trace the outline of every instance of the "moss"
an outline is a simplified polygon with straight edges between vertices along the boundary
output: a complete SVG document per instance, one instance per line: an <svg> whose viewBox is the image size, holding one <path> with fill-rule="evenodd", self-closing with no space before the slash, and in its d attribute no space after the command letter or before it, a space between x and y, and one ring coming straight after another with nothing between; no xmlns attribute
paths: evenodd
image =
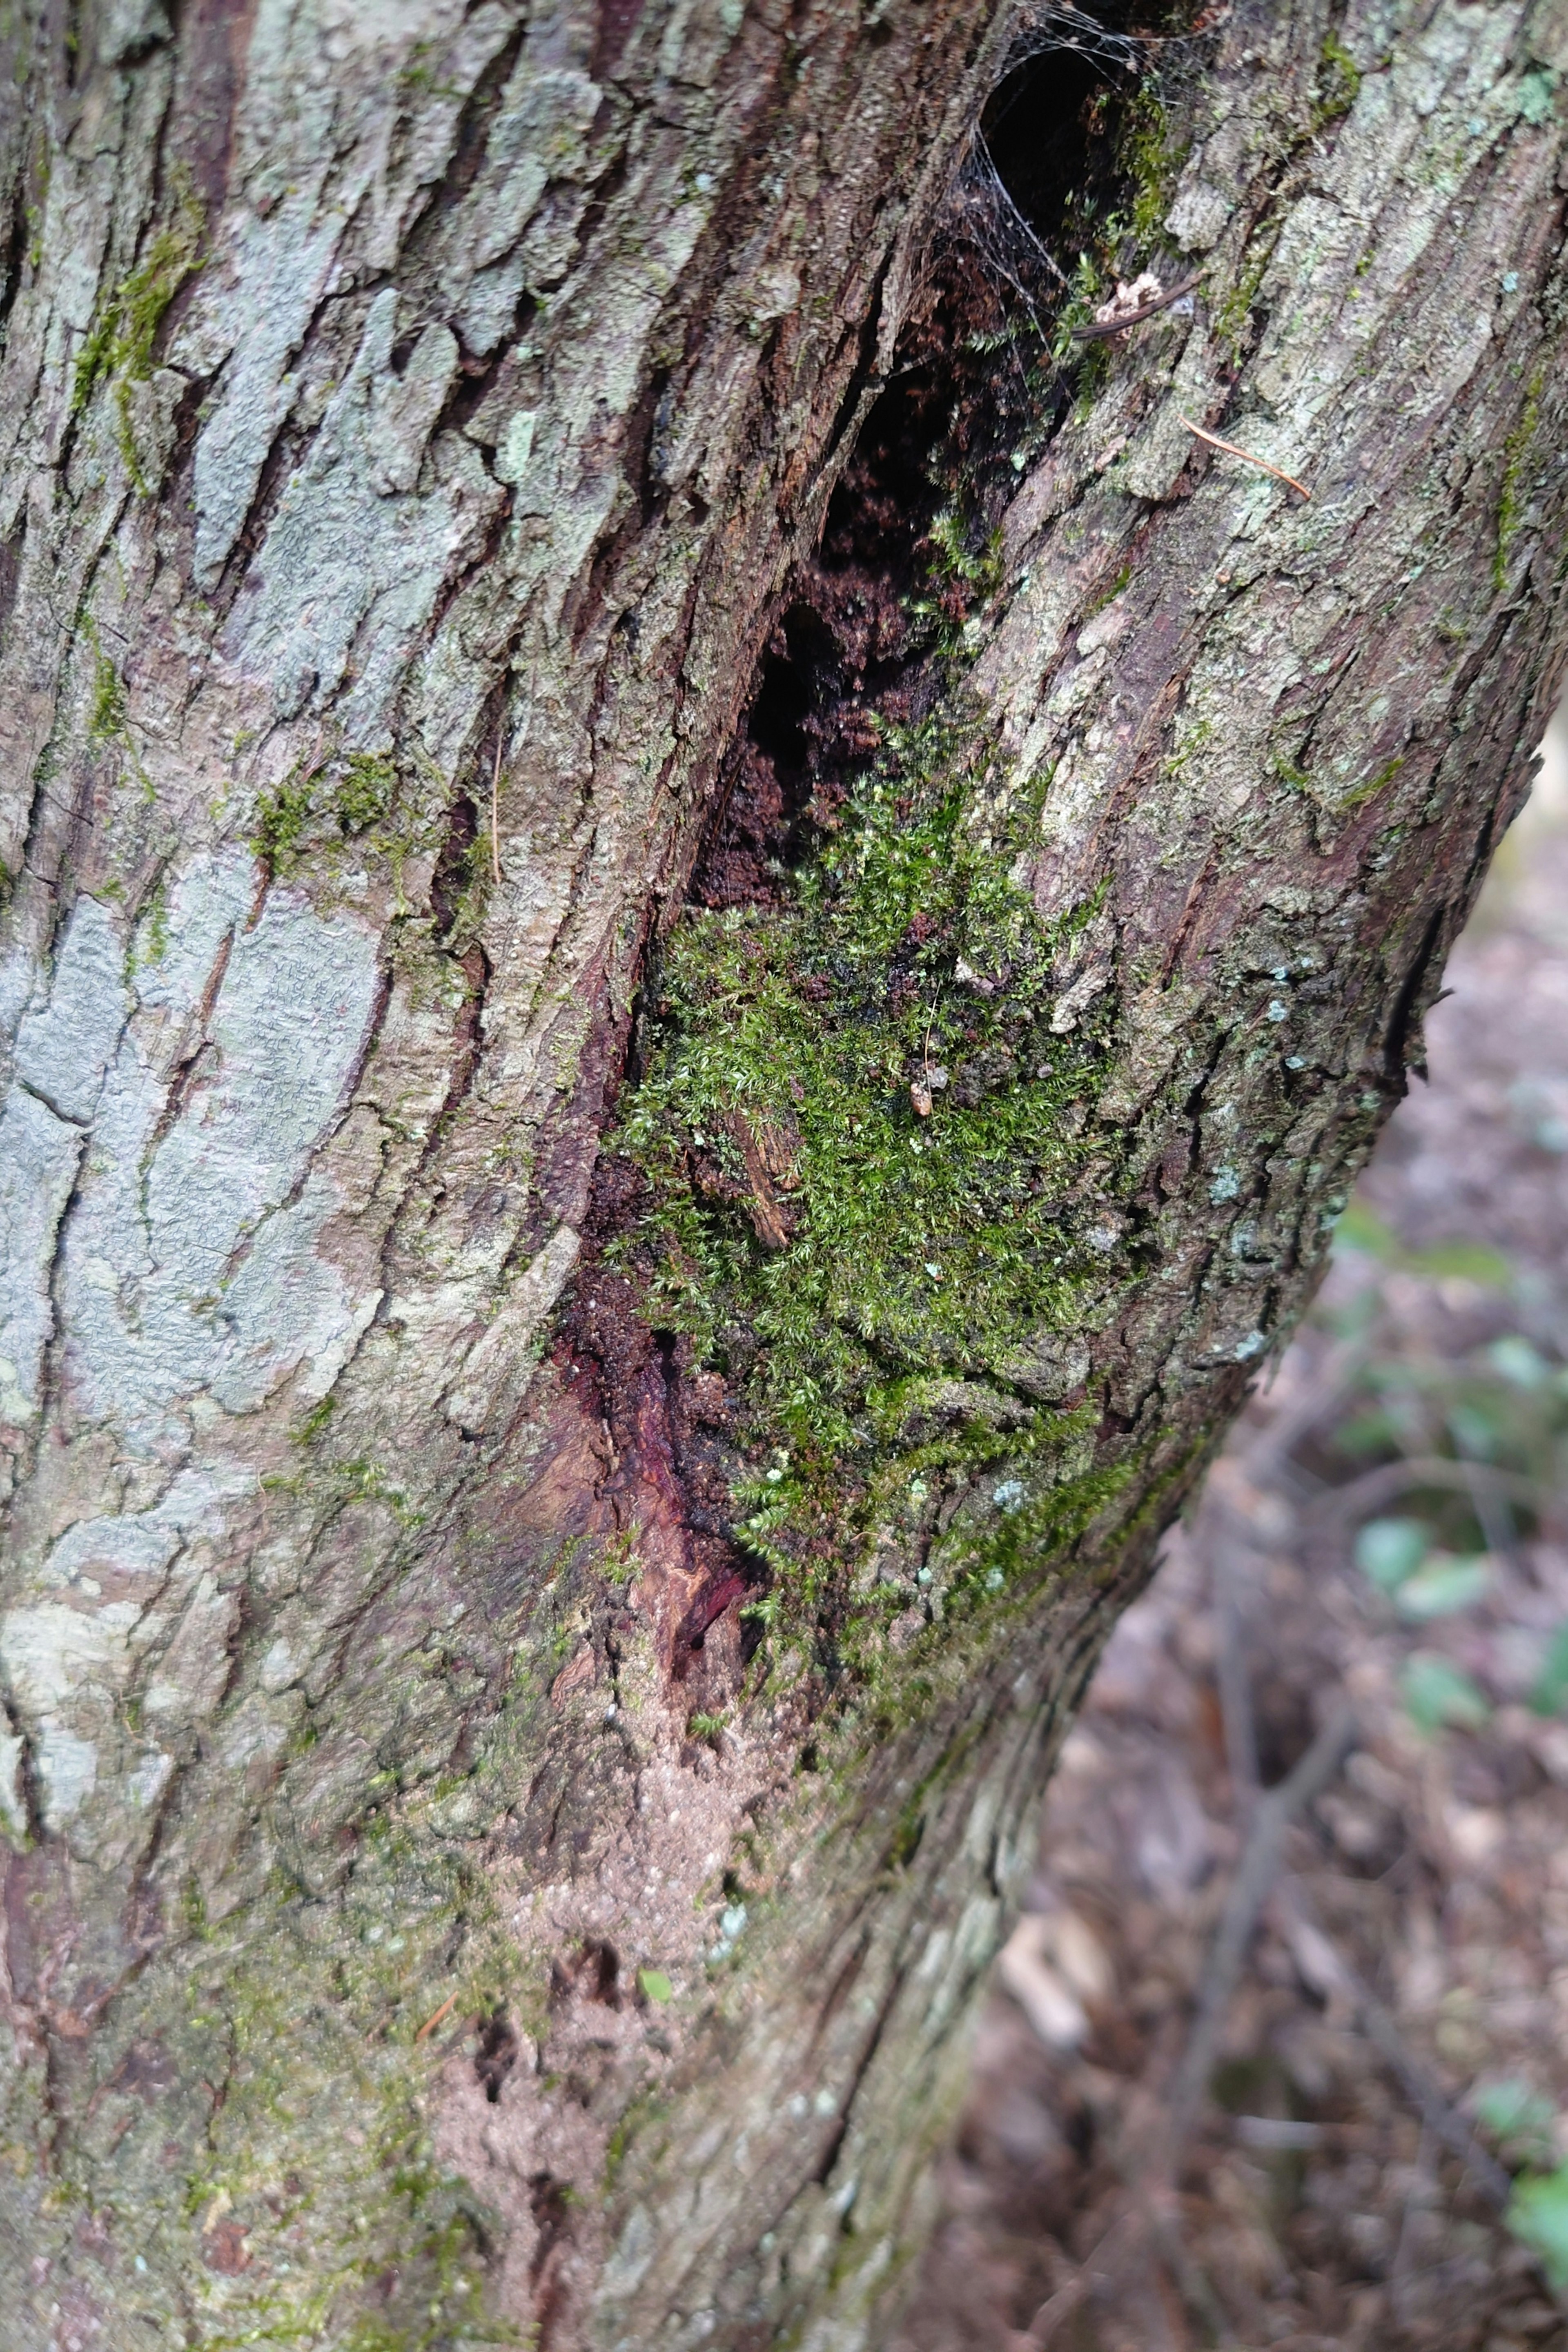
<svg viewBox="0 0 1568 2352"><path fill-rule="evenodd" d="M126 698L124 685L111 659L95 641L93 679L88 726L89 741L98 744L122 741L126 735Z"/></svg>
<svg viewBox="0 0 1568 2352"><path fill-rule="evenodd" d="M1166 110L1153 91L1144 89L1131 102L1118 146L1118 161L1129 182L1130 199L1125 219L1132 238L1142 252L1160 240L1188 146L1173 142Z"/></svg>
<svg viewBox="0 0 1568 2352"><path fill-rule="evenodd" d="M1133 571L1132 560L1130 556L1115 575L1091 602L1084 616L1086 622L1109 607L1131 583Z"/></svg>
<svg viewBox="0 0 1568 2352"><path fill-rule="evenodd" d="M106 301L77 360L70 403L71 415L82 415L100 383L112 385L116 415L116 441L137 494L149 497L155 486L147 479L135 444L130 415L130 387L151 377L157 334L169 306L183 284L199 266L205 213L188 181L180 188L175 217L152 236L141 262L119 282Z"/></svg>
<svg viewBox="0 0 1568 2352"><path fill-rule="evenodd" d="M386 824L399 781L395 764L384 756L356 751L348 754L335 796L335 815L343 835L357 837Z"/></svg>
<svg viewBox="0 0 1568 2352"><path fill-rule="evenodd" d="M334 1411L335 1398L330 1391L317 1402L307 1414L298 1429L292 1434L292 1441L297 1446L312 1444L324 1430Z"/></svg>
<svg viewBox="0 0 1568 2352"><path fill-rule="evenodd" d="M378 858L389 867L400 919L412 913L402 894L405 859L416 850L434 848L446 811L431 793L422 792L394 754L358 751L332 751L297 763L281 782L257 802L248 839L252 851L278 878L290 877L310 863L329 877Z"/></svg>
<svg viewBox="0 0 1568 2352"><path fill-rule="evenodd" d="M1537 431L1546 381L1546 362L1542 362L1530 379L1520 419L1505 443L1503 477L1500 495L1497 532L1492 568L1493 587L1500 594L1507 590L1510 555L1526 504L1523 488L1523 473L1527 454Z"/></svg>
<svg viewBox="0 0 1568 2352"><path fill-rule="evenodd" d="M1382 764L1373 773L1353 787L1336 803L1341 812L1349 813L1363 806L1381 793L1405 764L1405 755L1398 753Z"/></svg>
<svg viewBox="0 0 1568 2352"><path fill-rule="evenodd" d="M1276 222L1259 230L1251 242L1246 265L1233 288L1220 301L1215 312L1215 332L1230 345L1233 360L1238 362L1250 322L1251 312L1270 262L1281 229Z"/></svg>
<svg viewBox="0 0 1568 2352"><path fill-rule="evenodd" d="M154 799L154 788L136 752L128 724L126 686L112 659L102 647L92 615L84 613L81 623L82 635L91 649L93 667L88 710L87 738L89 744L114 750L128 764L146 803Z"/></svg>
<svg viewBox="0 0 1568 2352"><path fill-rule="evenodd" d="M435 1785L401 1794L390 1771L377 1775L331 1891L309 1892L291 1874L296 1842L285 1826L276 1872L248 1905L214 1917L194 1877L182 1890L184 1965L132 1981L121 2006L118 2043L96 2053L101 2080L78 2129L62 2137L56 2157L60 2210L89 2210L91 2183L112 2158L120 2242L139 2254L138 2298L194 2352L281 2343L367 2352L442 2352L521 2341L485 2305L500 2223L469 2184L440 2165L430 2138L441 2074L475 2021L504 2014L521 2034L541 2039L548 2022L546 1961L521 1951L492 1887L479 1820L498 1821L515 1796L522 1756L537 1757L538 1707L526 1697L511 1698L470 1773L449 1782L466 1794L463 1830ZM188 2097L183 2114L119 2088L116 2069L126 2046L165 2052ZM212 2263L224 2230L238 2263Z"/></svg>
<svg viewBox="0 0 1568 2352"><path fill-rule="evenodd" d="M136 946L136 961L142 969L161 963L167 952L169 937L169 909L167 879L161 873L147 896L138 918L138 935Z"/></svg>
<svg viewBox="0 0 1568 2352"><path fill-rule="evenodd" d="M927 1610L1001 1589L1017 1558L1059 1543L1070 1517L1055 1501L1080 1430L1071 1415L1041 1410L1013 1383L1020 1350L1044 1328L1076 1332L1117 1280L1104 1217L1121 1181L1113 1140L1080 1132L1100 1076L1114 998L1053 1030L1064 975L1075 972L1099 898L1045 927L1010 872L1034 837L1041 787L1016 784L977 723L950 716L885 732L882 753L783 908L686 912L663 949L638 1045L643 1070L611 1142L644 1171L647 1207L609 1255L637 1270L651 1323L689 1335L698 1360L720 1365L744 1390L744 1457L733 1494L742 1540L774 1569L773 1589L747 1613L779 1630L808 1616L856 1546L891 1522L918 1553L936 1516L995 1465L1009 1467L1021 1511L1010 1532L993 1524L1013 1500L984 1504L977 1527L952 1535L920 1598ZM869 1624L916 1597L907 1591L861 1611Z"/></svg>
<svg viewBox="0 0 1568 2352"><path fill-rule="evenodd" d="M248 846L274 875L286 875L291 868L312 809L310 775L292 774L258 802Z"/></svg>
<svg viewBox="0 0 1568 2352"><path fill-rule="evenodd" d="M1363 75L1354 58L1337 34L1331 31L1325 36L1320 54L1320 63L1310 117L1311 131L1315 134L1349 112L1359 92Z"/></svg>

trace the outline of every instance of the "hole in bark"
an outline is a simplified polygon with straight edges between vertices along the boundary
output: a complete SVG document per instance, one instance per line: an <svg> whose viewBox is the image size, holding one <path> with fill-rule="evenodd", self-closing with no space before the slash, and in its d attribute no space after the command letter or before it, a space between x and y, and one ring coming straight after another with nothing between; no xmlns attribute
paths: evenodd
<svg viewBox="0 0 1568 2352"><path fill-rule="evenodd" d="M568 2184L542 2170L529 2178L530 2208L539 2234L530 2265L531 2280L536 2284L553 2249L570 2232L571 2212L571 2191Z"/></svg>
<svg viewBox="0 0 1568 2352"><path fill-rule="evenodd" d="M552 2000L557 2005L576 1996L616 2009L620 2006L618 1952L606 1939L588 1938L570 1959L556 1959L552 1968Z"/></svg>
<svg viewBox="0 0 1568 2352"><path fill-rule="evenodd" d="M1070 268L1073 257L1054 253L1052 243L1071 209L1100 205L1114 195L1120 177L1110 130L1115 98L1128 89L1136 74L1137 53L1113 21L1125 11L1110 10L1097 24L1085 17L1081 32L1059 32L1048 47L1019 59L1002 79L982 114L981 133L991 165L1023 221L1041 238L1061 268Z"/></svg>
<svg viewBox="0 0 1568 2352"><path fill-rule="evenodd" d="M475 2074L484 2088L488 2102L498 2104L504 2084L516 2064L520 2053L519 2038L504 2009L496 2011L480 2028L479 2047L474 2061Z"/></svg>
<svg viewBox="0 0 1568 2352"><path fill-rule="evenodd" d="M430 887L430 903L435 920L437 945L442 945L450 937L469 880L479 828L479 814L475 802L465 793L452 803L446 834L437 857Z"/></svg>
<svg viewBox="0 0 1568 2352"><path fill-rule="evenodd" d="M1114 4L1109 26L1073 14L1066 47L1056 11L1051 47L1017 57L986 109L981 153L927 255L921 294L828 504L820 545L786 582L691 869L688 902L712 910L781 905L795 875L828 842L889 728L919 724L947 688L966 620L981 612L995 583L994 536L1027 463L1035 463L1074 394L1050 351L1064 286L1040 248L1068 268L1088 247L1100 269L1131 264L1131 129L1150 139L1158 110L1136 114L1139 46L1119 29L1131 11ZM621 1527L638 1523L638 1491L678 1497L692 1582L669 1665L697 1707L726 1703L716 1683L753 1655L767 1628L753 1616L703 1659L710 1628L772 1580L731 1527L736 1479L764 1472L762 1451L747 1452L744 1392L758 1345L737 1316L714 1332L708 1362L650 1331L640 1311L664 1262L637 1253L650 1191L636 1166L602 1152L593 1180L577 1274L560 1317L557 1359L593 1417L606 1423L618 1460L605 1488ZM805 1212L786 1183L761 1205L736 1171L747 1150L741 1137L708 1134L691 1143L686 1171L697 1204L750 1219L763 1247L785 1246ZM650 383L631 429L631 467L641 474L645 504L661 496L666 387ZM814 1643L813 1689L825 1697L840 1672L835 1637L849 1600L825 1577ZM629 1083L642 1076L640 1039L667 1016L656 949L647 972L626 1060ZM736 1393L717 1416L699 1402L702 1381ZM894 955L886 978L890 994L916 984Z"/></svg>
<svg viewBox="0 0 1568 2352"><path fill-rule="evenodd" d="M922 299L902 330L889 382L872 405L829 502L818 551L794 574L759 666L716 815L694 866L689 900L709 908L772 902L835 822L837 809L877 752L879 723L922 718L941 682L933 637L959 626L983 593L963 558L976 567L1017 485L1010 457L1023 431L1055 428L1071 394L1042 344L1079 246L1128 203L1126 138L1138 83L1139 45L1120 29L1126 8L1100 23L1086 16L1011 67L986 107L976 161L932 247Z"/></svg>

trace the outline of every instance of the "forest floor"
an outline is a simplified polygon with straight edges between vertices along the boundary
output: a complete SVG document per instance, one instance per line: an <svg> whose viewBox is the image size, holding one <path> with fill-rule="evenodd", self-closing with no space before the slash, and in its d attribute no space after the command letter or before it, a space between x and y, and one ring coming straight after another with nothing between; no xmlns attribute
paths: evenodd
<svg viewBox="0 0 1568 2352"><path fill-rule="evenodd" d="M1510 835L1429 1024L1430 1084L1414 1084L1346 1217L1319 1305L1234 1437L1145 1598L1122 1619L1067 1747L1043 1814L1039 1864L980 2026L967 2114L942 2178L942 2216L898 2352L1176 2352L1213 2344L1305 2352L1563 2352L1568 2346L1568 759Z"/></svg>

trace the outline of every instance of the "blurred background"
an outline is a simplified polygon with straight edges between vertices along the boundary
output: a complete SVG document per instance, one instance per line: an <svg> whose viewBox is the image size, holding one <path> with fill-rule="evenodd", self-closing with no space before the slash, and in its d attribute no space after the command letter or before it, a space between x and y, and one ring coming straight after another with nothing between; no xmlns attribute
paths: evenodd
<svg viewBox="0 0 1568 2352"><path fill-rule="evenodd" d="M984 2014L963 2128L940 2179L942 2217L900 2352L1184 2352L1189 2346L1511 2352L1568 2343L1568 722L1559 712L1531 801L1505 844L1429 1024L1430 1083L1414 1082L1344 1219L1320 1300L1111 1642L1044 1809L1037 1870Z"/></svg>

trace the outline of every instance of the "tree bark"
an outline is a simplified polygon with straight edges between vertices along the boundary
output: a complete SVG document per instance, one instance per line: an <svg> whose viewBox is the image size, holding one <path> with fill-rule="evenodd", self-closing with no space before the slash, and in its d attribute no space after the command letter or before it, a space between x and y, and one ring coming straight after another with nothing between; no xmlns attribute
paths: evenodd
<svg viewBox="0 0 1568 2352"><path fill-rule="evenodd" d="M9 1469L1 1635L5 2077L0 2293L19 2352L159 2342L348 2346L868 2347L886 2339L1041 1784L1099 1645L1253 1376L1309 1297L1334 1216L1392 1102L1562 673L1567 396L1562 0L1241 0L1215 28L1131 47L1061 10L1018 21L979 0L847 7L421 1L353 9L101 0L5 14L0 551L5 904L0 1412ZM1049 198L1087 258L1065 293L971 142L1006 73L1035 187L1087 156L1100 199ZM1194 287L1114 337L1081 337L1113 267Z"/></svg>

